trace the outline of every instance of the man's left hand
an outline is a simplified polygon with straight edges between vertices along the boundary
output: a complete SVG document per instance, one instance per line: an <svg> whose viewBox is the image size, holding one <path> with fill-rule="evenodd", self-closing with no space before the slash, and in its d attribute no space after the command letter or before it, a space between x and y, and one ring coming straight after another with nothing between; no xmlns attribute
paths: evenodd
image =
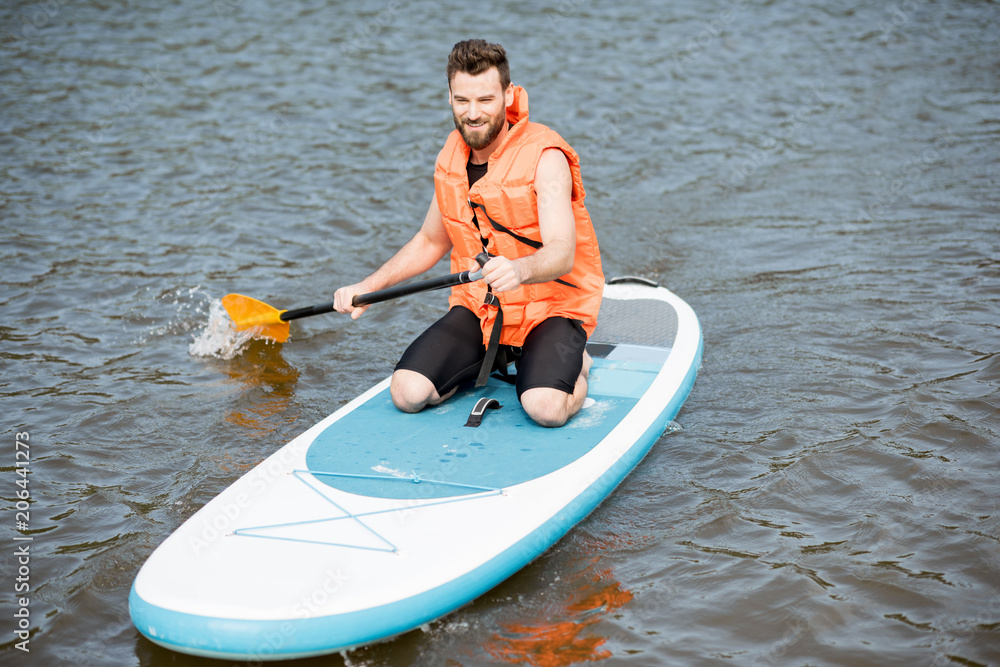
<svg viewBox="0 0 1000 667"><path fill-rule="evenodd" d="M494 292L504 292L512 290L522 285L523 277L517 262L501 256L497 256L490 259L482 268L483 276L487 285L491 286Z"/></svg>

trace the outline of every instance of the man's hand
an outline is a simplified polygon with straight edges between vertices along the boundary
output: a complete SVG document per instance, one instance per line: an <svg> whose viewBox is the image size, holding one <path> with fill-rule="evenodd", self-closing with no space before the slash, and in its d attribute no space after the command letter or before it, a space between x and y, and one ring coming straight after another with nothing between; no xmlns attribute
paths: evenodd
<svg viewBox="0 0 1000 667"><path fill-rule="evenodd" d="M482 268L484 280L487 285L491 286L494 292L506 292L520 287L523 283L523 276L521 268L516 260L511 260L505 257L499 256L490 259Z"/></svg>
<svg viewBox="0 0 1000 667"><path fill-rule="evenodd" d="M368 305L357 307L353 307L352 302L354 296L372 291L364 288L363 283L357 283L352 285L341 287L335 292L334 299L334 304L335 310L342 313L349 314L354 321L361 316L368 307Z"/></svg>

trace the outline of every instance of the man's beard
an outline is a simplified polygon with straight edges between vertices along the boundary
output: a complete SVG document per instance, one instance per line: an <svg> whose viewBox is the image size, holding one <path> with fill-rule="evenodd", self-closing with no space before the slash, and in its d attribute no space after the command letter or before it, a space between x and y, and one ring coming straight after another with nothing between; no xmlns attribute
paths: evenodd
<svg viewBox="0 0 1000 667"><path fill-rule="evenodd" d="M497 117L487 116L488 120L484 131L479 130L474 134L468 129L466 121L462 121L458 116L453 113L455 126L459 130L464 141L472 150L480 150L488 146L498 137L502 130L506 114L504 109Z"/></svg>

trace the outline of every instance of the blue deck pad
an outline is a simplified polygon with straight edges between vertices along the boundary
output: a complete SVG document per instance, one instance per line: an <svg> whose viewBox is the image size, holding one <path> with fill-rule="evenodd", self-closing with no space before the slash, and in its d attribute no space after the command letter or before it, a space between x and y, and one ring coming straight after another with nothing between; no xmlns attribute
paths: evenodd
<svg viewBox="0 0 1000 667"><path fill-rule="evenodd" d="M307 451L305 464L319 482L347 492L376 497L402 499L429 499L468 495L521 483L548 474L578 459L599 443L629 412L654 379L661 365L638 362L595 359L591 372L589 396L596 401L563 427L554 429L537 426L521 408L513 386L492 377L486 387L461 391L444 403L416 414L401 413L392 404L387 388L320 433ZM496 398L504 406L498 410L488 410L479 428L463 426L477 399L486 396Z"/></svg>

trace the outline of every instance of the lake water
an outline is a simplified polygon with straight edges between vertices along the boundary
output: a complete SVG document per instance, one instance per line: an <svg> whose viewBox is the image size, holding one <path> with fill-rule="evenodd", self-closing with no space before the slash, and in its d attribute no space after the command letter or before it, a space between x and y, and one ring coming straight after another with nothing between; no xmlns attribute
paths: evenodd
<svg viewBox="0 0 1000 667"><path fill-rule="evenodd" d="M81 2L4 2L0 12L0 359L4 430L0 662L13 665L209 665L157 647L138 635L127 617L127 592L142 562L180 523L265 456L388 374L405 345L444 310L445 294L414 296L372 308L357 323L335 314L294 322L292 341L280 347L255 342L229 360L190 350L221 295L240 291L285 309L328 301L336 288L369 274L416 230L431 196L433 158L451 127L443 65L453 42L477 35L507 46L514 81L529 90L532 118L558 130L579 152L607 275L640 274L667 286L695 307L705 332L705 363L676 424L609 499L543 557L477 601L438 622L385 644L298 664L309 665L631 665L1000 665L1000 3L912 0L893 3L752 1L458 3L454 2ZM17 649L19 548L29 550L29 654ZM16 517L18 493L30 489L30 517Z"/></svg>

